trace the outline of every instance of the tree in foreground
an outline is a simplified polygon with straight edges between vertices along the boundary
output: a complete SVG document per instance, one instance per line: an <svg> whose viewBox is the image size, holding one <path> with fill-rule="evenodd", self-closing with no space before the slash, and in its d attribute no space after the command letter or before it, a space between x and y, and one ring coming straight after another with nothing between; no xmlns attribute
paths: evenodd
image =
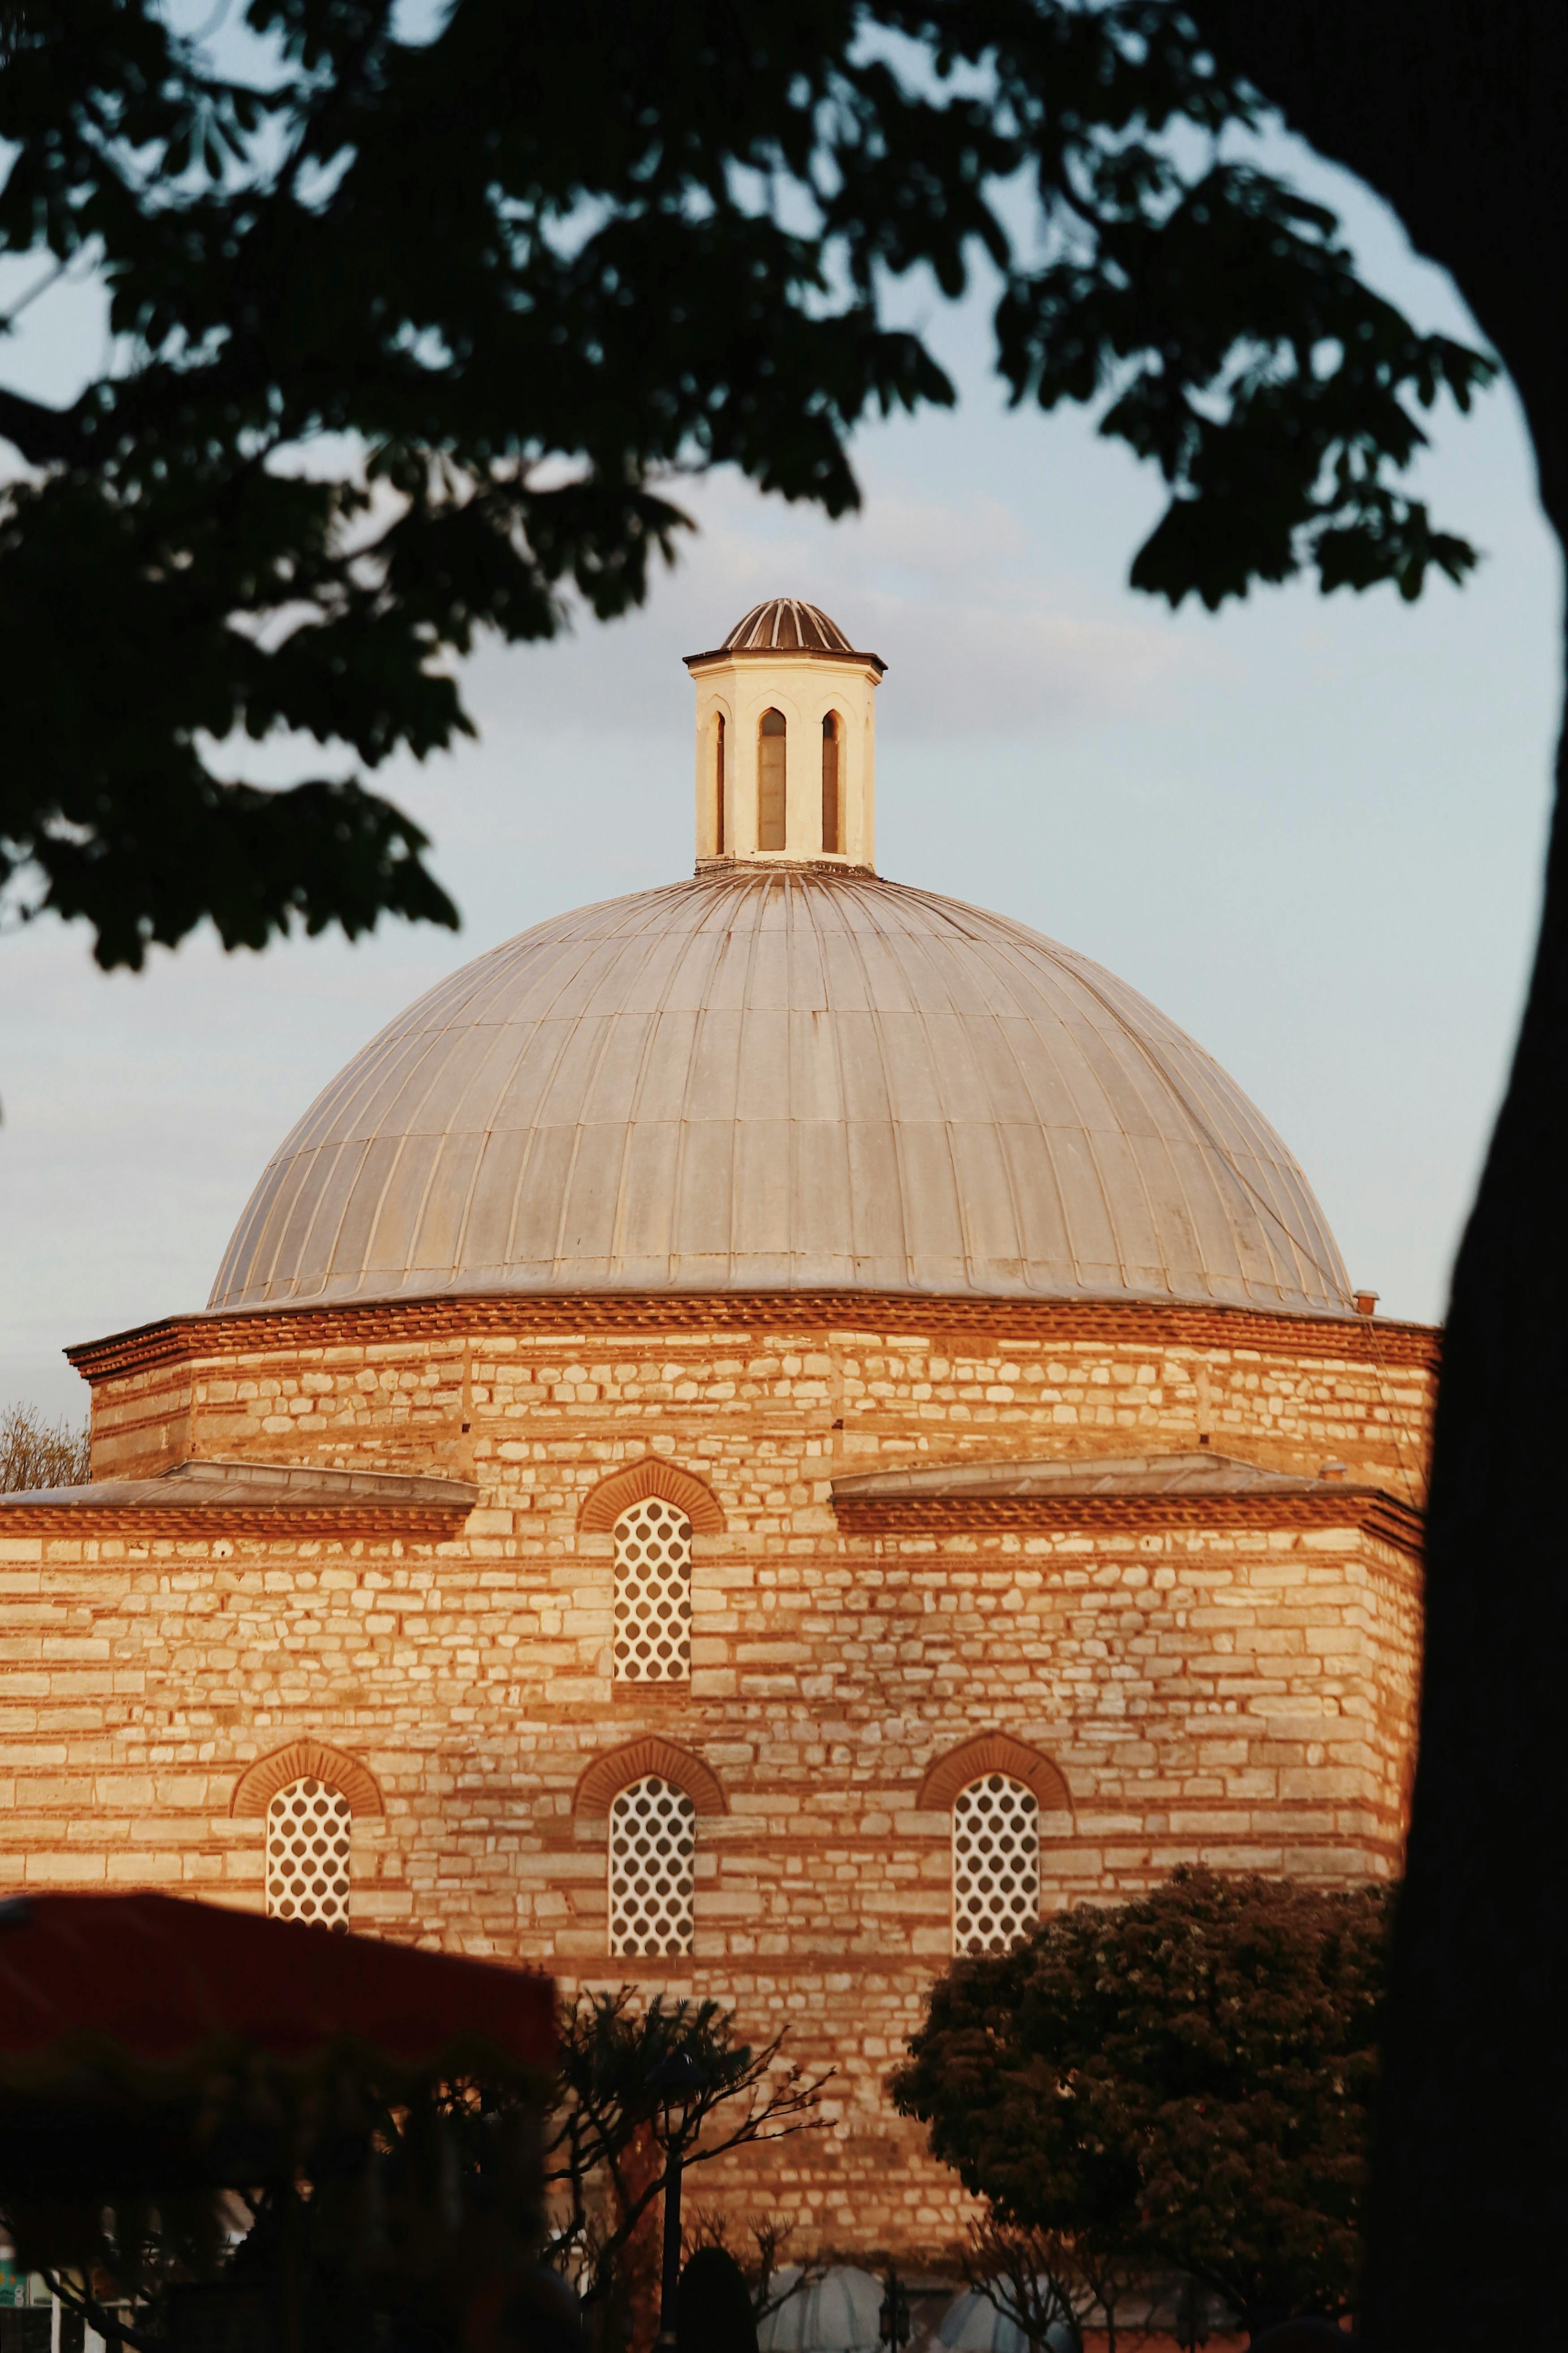
<svg viewBox="0 0 1568 2353"><path fill-rule="evenodd" d="M638 2316L639 2257L650 2219L656 2222L672 2158L689 2167L816 2125L824 2078L807 2078L782 2055L782 2037L757 2048L735 2042L731 2017L715 2003L639 2003L627 1990L582 1995L563 2013L557 2075L544 2090L542 2221L540 2211L540 2086L468 2079L391 2100L352 2069L314 2105L293 2178L255 2193L96 2199L43 2221L60 2244L48 2284L114 2353L180 2353L213 2297L209 2332L237 2310L226 2343L266 2341L284 2280L300 2316L299 2353L375 2353L405 2344L424 2353L467 2353L477 2343L504 2353L629 2353ZM678 2112L665 2105L648 2078L676 2051L691 2059L698 2081ZM493 2309L475 2310L476 2282L499 2280ZM39 2245L37 2219L29 2216L24 2236Z"/></svg>
<svg viewBox="0 0 1568 2353"><path fill-rule="evenodd" d="M847 443L863 416L953 399L952 385L919 335L887 322L889 288L917 269L953 298L982 256L1000 273L996 363L1017 401L1098 400L1102 427L1161 469L1171 501L1132 569L1142 588L1215 603L1308 567L1326 588L1390 580L1414 597L1434 565L1458 579L1474 555L1399 484L1440 393L1466 405L1490 363L1444 336L1422 334L1360 280L1331 216L1224 141L1261 121L1260 101L1183 11L1155 0L805 0L781 10L721 0L457 0L434 18L387 0L249 0L243 21L264 52L249 81L226 75L158 0L6 0L0 25L0 253L37 263L4 329L58 272L95 268L111 293L112 359L75 400L56 406L0 382L0 432L23 463L0 495L0 638L8 653L0 854L25 906L89 922L104 965L132 965L210 918L226 945L258 946L294 923L361 932L384 913L454 923L416 826L352 773L445 746L468 727L451 670L483 631L515 643L554 634L573 596L602 620L637 603L687 523L671 491L690 469L731 464L761 487L840 515L858 499ZM276 736L324 747L287 792L242 782L235 744Z"/></svg>
<svg viewBox="0 0 1568 2353"><path fill-rule="evenodd" d="M1154 2325L1160 2298L1139 2255L1109 2231L1095 2239L1054 2229L1007 2223L991 2211L971 2223L955 2253L968 2286L1015 2328L1031 2353L1057 2353L1065 2342L1080 2348L1090 2326L1104 2334L1106 2353L1117 2353L1130 2326L1136 2341Z"/></svg>
<svg viewBox="0 0 1568 2353"><path fill-rule="evenodd" d="M1386 1986L1391 1898L1378 1886L1343 1893L1184 1868L1154 1893L1110 1909L1079 1906L1054 1916L1008 1955L956 1962L932 1990L927 2016L891 2085L897 2105L930 2126L932 2148L989 2207L1004 2250L1010 2233L1030 2233L1068 2311L1080 2316L1085 2281L1144 2284L1161 2274L1183 2272L1258 2327L1300 2313L1342 2314L1355 2307L1362 2268L1372 2108Z"/></svg>
<svg viewBox="0 0 1568 2353"><path fill-rule="evenodd" d="M1444 1345L1428 1516L1419 1758L1395 1949L1372 2206L1366 2328L1381 2353L1510 2352L1555 2325L1568 2188L1568 2071L1561 2024L1568 1999L1568 1852L1561 1833L1568 1790L1557 1722L1568 1658L1568 1580L1563 1579L1558 1470L1567 1404L1568 1254L1563 1250L1562 1141L1568 1129L1568 735L1562 739L1537 955L1508 1089L1455 1270ZM1568 308L1542 280L1540 259L1568 245L1568 21L1552 0L1196 0L1192 13L1218 47L1321 153L1359 174L1394 210L1418 251L1447 269L1510 375L1534 449L1541 501L1559 544L1568 543Z"/></svg>
<svg viewBox="0 0 1568 2353"><path fill-rule="evenodd" d="M1449 271L1519 394L1551 528L1568 540L1568 308L1552 290L1568 236L1568 27L1556 0L804 0L785 11L723 0L455 0L422 48L400 38L394 0L251 0L246 21L277 47L263 90L236 88L151 0L8 0L0 10L0 250L52 271L96 260L113 289L116 364L63 408L0 386L0 429L26 470L0 498L0 637L7 654L0 858L30 904L90 923L103 964L131 964L210 916L226 944L258 945L294 922L361 931L386 912L452 921L416 827L331 763L276 795L237 782L229 739L292 730L374 768L394 750L435 751L466 726L447 663L486 628L516 641L556 629L568 591L605 618L636 600L683 528L670 483L689 465L732 463L763 487L841 512L856 500L847 437L866 411L952 398L921 340L885 324L888 279L921 266L952 296L982 250L1002 269L998 364L1022 401L1082 400L1171 486L1170 507L1133 565L1137 586L1214 602L1308 566L1326 587L1463 573L1472 553L1399 488L1426 398L1468 398L1487 370L1476 354L1415 331L1360 283L1328 216L1250 162L1233 137L1272 111L1386 200L1421 253ZM1568 1648L1556 1467L1568 1406L1560 1141L1568 1129L1568 825L1556 821L1548 857L1539 949L1514 1067L1453 1282L1431 1487L1421 1750L1391 2010L1367 2311L1392 2353L1522 2343L1554 2306L1568 2181L1568 1790L1556 1725ZM1039 200L1000 216L994 190L1016 167Z"/></svg>
<svg viewBox="0 0 1568 2353"><path fill-rule="evenodd" d="M619 2353L629 2341L638 2290L658 2291L640 2276L639 2256L652 2253L647 2225L658 2219L671 2166L678 2161L687 2172L740 2149L817 2127L827 2075L810 2077L784 2056L783 2034L755 2047L735 2042L732 2017L718 2002L644 2001L625 1987L616 1993L582 1993L563 2020L559 2086L546 2140L544 2179L551 2226L550 2261L575 2287L599 2353ZM678 2105L664 2105L650 2082L677 2052L691 2063L693 2087ZM773 2244L765 2235L760 2250L770 2266Z"/></svg>
<svg viewBox="0 0 1568 2353"><path fill-rule="evenodd" d="M759 2327L773 2314L817 2284L830 2266L831 2255L819 2245L798 2259L790 2253L799 2226L769 2208L742 2212L730 2207L696 2207L683 2233L683 2252L689 2260L714 2250L732 2261L747 2284L753 2320Z"/></svg>

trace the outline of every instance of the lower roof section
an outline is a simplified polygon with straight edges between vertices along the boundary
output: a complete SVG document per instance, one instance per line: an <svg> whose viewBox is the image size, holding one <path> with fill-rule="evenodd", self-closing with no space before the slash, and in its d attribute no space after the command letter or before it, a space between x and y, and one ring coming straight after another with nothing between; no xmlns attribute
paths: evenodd
<svg viewBox="0 0 1568 2353"><path fill-rule="evenodd" d="M291 1536L390 1528L407 1535L444 1536L456 1532L479 1498L478 1486L439 1476L235 1461L190 1458L150 1477L111 1478L80 1485L0 1493L0 1525L11 1533L96 1533L130 1526L164 1534L244 1532Z"/></svg>
<svg viewBox="0 0 1568 2353"><path fill-rule="evenodd" d="M1342 1462L1328 1461L1317 1476L1294 1475L1201 1448L1179 1453L1122 1457L1092 1454L1048 1458L912 1463L837 1478L831 1485L836 1521L847 1535L930 1534L1073 1527L1086 1530L1134 1527L1363 1529L1415 1558L1421 1557L1425 1521L1419 1510L1379 1486L1352 1482Z"/></svg>
<svg viewBox="0 0 1568 2353"><path fill-rule="evenodd" d="M1339 1484L1343 1476L1343 1465L1327 1465L1320 1477L1307 1480L1205 1449L1184 1452L1125 1457L1089 1456L908 1465L842 1478L834 1482L835 1501L851 1501L858 1497L1027 1496L1300 1492Z"/></svg>

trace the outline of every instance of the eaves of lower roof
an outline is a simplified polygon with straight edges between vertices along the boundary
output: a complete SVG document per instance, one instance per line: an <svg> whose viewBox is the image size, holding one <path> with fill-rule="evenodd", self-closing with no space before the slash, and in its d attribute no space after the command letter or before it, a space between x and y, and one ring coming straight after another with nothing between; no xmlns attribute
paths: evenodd
<svg viewBox="0 0 1568 2353"><path fill-rule="evenodd" d="M63 1537L100 1546L127 1540L254 1540L273 1544L363 1537L428 1542L449 1541L460 1532L467 1514L371 1506L314 1510L308 1508L261 1510L241 1507L194 1510L186 1506L126 1506L94 1515L30 1504L0 1515L0 1535Z"/></svg>
<svg viewBox="0 0 1568 2353"><path fill-rule="evenodd" d="M1342 1529L1365 1532L1418 1560L1423 1552L1425 1523L1422 1514L1379 1488L1313 1482L1293 1492L1278 1488L1218 1492L999 1495L929 1493L835 1494L837 1524L847 1535L915 1534L937 1536L973 1533L1064 1531L1095 1535L1136 1534L1168 1529L1205 1531Z"/></svg>
<svg viewBox="0 0 1568 2353"><path fill-rule="evenodd" d="M0 1530L9 1535L26 1534L66 1535L94 1542L122 1537L255 1537L282 1541L365 1535L441 1540L457 1535L479 1497L477 1485L428 1475L195 1460L151 1478L90 1482L79 1486L0 1494Z"/></svg>

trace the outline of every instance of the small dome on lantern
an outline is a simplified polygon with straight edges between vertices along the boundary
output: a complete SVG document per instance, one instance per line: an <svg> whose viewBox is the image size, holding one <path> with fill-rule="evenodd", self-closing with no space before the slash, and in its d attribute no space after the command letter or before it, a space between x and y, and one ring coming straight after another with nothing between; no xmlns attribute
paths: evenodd
<svg viewBox="0 0 1568 2353"><path fill-rule="evenodd" d="M727 634L714 654L767 656L781 653L803 653L842 658L873 665L879 673L887 667L878 656L857 649L838 625L817 607L798 598L776 597L752 607ZM689 660L713 659L714 655L688 657Z"/></svg>

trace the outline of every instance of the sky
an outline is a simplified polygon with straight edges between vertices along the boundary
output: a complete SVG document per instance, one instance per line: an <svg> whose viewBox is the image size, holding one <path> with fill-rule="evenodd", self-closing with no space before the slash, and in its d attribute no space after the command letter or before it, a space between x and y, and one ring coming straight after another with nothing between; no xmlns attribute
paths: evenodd
<svg viewBox="0 0 1568 2353"><path fill-rule="evenodd" d="M388 1017L459 963L558 911L679 878L691 868L691 689L680 655L714 645L748 606L776 593L809 598L889 664L878 710L878 865L886 875L996 908L1100 960L1144 992L1216 1055L1280 1131L1321 1198L1355 1283L1379 1292L1383 1313L1435 1322L1507 1067L1532 944L1561 682L1562 583L1512 392L1500 385L1466 420L1440 412L1417 480L1439 522L1470 535L1486 559L1462 592L1438 581L1413 608L1389 590L1323 599L1309 583L1260 592L1216 615L1169 609L1127 588L1130 559L1160 511L1159 483L1080 413L1009 413L992 377L984 301L949 310L916 292L910 301L963 393L957 411L868 427L854 448L865 506L836 525L719 474L680 492L700 528L638 615L539 649L479 650L462 677L480 737L425 766L392 762L376 781L434 837L434 866L465 913L461 934L392 924L354 947L331 937L228 956L201 934L136 976L100 974L82 930L43 922L0 938L0 1397L79 1419L87 1396L61 1348L205 1303L226 1240L271 1152L319 1090ZM1366 273L1424 325L1476 335L1446 278L1412 257L1394 221L1356 185L1279 140L1278 155L1341 212ZM57 396L93 367L102 335L89 287L37 304L27 332L0 350L0 381Z"/></svg>

